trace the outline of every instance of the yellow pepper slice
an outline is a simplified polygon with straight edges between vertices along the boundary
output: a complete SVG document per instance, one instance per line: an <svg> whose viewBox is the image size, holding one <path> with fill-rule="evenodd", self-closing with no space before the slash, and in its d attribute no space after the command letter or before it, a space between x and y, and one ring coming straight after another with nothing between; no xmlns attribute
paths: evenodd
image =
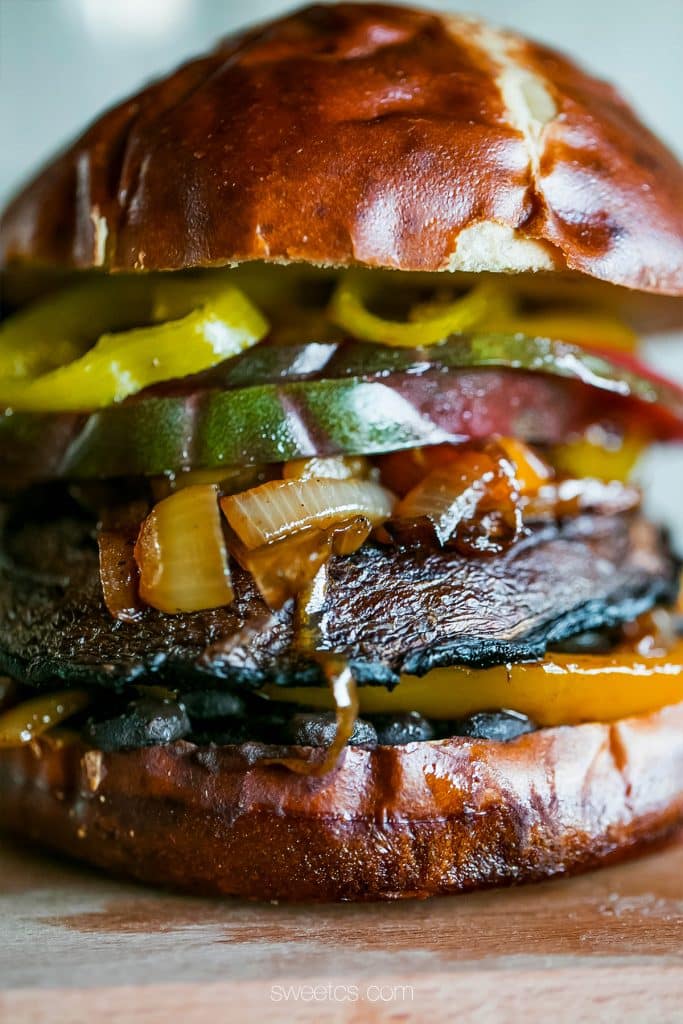
<svg viewBox="0 0 683 1024"><path fill-rule="evenodd" d="M136 277L98 278L66 288L42 298L16 313L0 325L0 382L6 378L17 380L39 376L79 357L91 346L93 340L106 331L123 330L151 320L151 299L150 280L142 276Z"/></svg>
<svg viewBox="0 0 683 1024"><path fill-rule="evenodd" d="M638 345L637 335L601 297L589 293L582 295L569 285L564 289L541 278L533 280L523 278L506 284L500 291L499 300L485 326L490 331L521 334L530 337L543 337L589 347L605 348L628 353L636 352ZM541 304L541 308L528 310L529 301L534 305Z"/></svg>
<svg viewBox="0 0 683 1024"><path fill-rule="evenodd" d="M476 327L484 330L523 334L530 337L545 337L589 346L610 348L631 353L637 348L637 336L614 313L599 306L578 311L574 308L565 306L525 314L521 309L525 295L512 283L489 277L475 286L464 296L452 301L435 300L417 305L411 310L408 321L402 322L389 320L370 311L367 302L385 285L387 294L397 285L395 280L390 285L385 277L372 276L355 271L342 277L332 298L329 313L331 320L359 339L395 346L421 347L433 345L443 341L451 334L465 332Z"/></svg>
<svg viewBox="0 0 683 1024"><path fill-rule="evenodd" d="M157 278L148 282L146 295L139 282L106 282L113 289L106 297L103 281L91 286L92 292L81 286L75 293L41 304L40 308L9 321L0 336L0 369L6 372L0 380L0 404L15 410L40 412L92 410L117 402L152 384L201 372L257 343L268 331L268 322L239 289L220 280ZM115 299L126 307L125 315L134 322L148 319L151 325L113 333L102 333L94 346L76 359L83 338L72 340L70 332L76 323L76 309L87 323L87 311L96 309L96 299L104 302L89 323L96 335L106 321L118 328L124 317L113 305ZM50 369L65 356L74 360ZM26 355L18 358L22 340L26 345Z"/></svg>
<svg viewBox="0 0 683 1024"><path fill-rule="evenodd" d="M61 692L45 694L21 703L0 714L0 748L20 746L29 742L85 708L90 701L90 696L85 692L74 690L69 690Z"/></svg>
<svg viewBox="0 0 683 1024"><path fill-rule="evenodd" d="M501 286L490 279L475 286L464 296L450 302L415 308L412 319L407 321L391 321L371 312L367 307L367 302L376 288L376 282L371 276L352 271L342 276L331 300L329 314L332 322L349 331L354 338L397 347L422 347L434 345L444 341L452 334L464 332L487 321L501 295Z"/></svg>
<svg viewBox="0 0 683 1024"><path fill-rule="evenodd" d="M542 661L483 669L474 669L461 666L433 670L421 678L405 676L391 693L382 687L364 686L358 689L360 714L417 711L431 718L446 719L463 717L478 711L508 708L529 715L540 727L593 721L604 722L646 713L683 701L683 640L678 640L665 657L647 657L626 646L608 655L549 654ZM272 699L316 708L332 709L329 691L316 687L283 687L271 685L264 692Z"/></svg>
<svg viewBox="0 0 683 1024"><path fill-rule="evenodd" d="M629 353L636 352L638 342L637 335L614 314L605 311L595 310L580 312L569 310L554 310L525 315L513 313L493 318L490 330L513 333L520 333L530 337L545 337L579 345L607 348Z"/></svg>
<svg viewBox="0 0 683 1024"><path fill-rule="evenodd" d="M630 478L638 460L650 441L640 433L627 433L624 437L611 440L604 436L604 432L600 426L586 430L584 435L567 441L550 449L548 459L558 472L574 478L592 477L607 481L613 480L627 482Z"/></svg>

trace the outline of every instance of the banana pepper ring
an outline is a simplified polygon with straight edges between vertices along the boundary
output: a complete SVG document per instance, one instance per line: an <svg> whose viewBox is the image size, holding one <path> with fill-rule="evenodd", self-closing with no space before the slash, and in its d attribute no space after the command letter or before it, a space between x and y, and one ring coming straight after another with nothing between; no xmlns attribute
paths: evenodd
<svg viewBox="0 0 683 1024"><path fill-rule="evenodd" d="M415 305L410 312L408 321L393 321L371 312L368 306L379 280L358 272L350 272L343 277L332 297L329 314L333 322L350 332L355 338L392 346L424 347L442 343L451 335L467 332L473 329L561 340L577 344L633 352L636 347L636 335L612 311L600 308L589 308L578 311L566 307L527 312L523 309L524 296L512 285L491 277L476 285L466 295L450 301L441 299Z"/></svg>
<svg viewBox="0 0 683 1024"><path fill-rule="evenodd" d="M173 280L163 278L123 279L92 282L43 301L34 308L9 320L0 331L0 405L19 411L39 412L62 411L87 411L114 404L150 385L201 372L258 343L270 329L267 321L239 289L220 280ZM82 337L84 323L98 341L86 350L87 340ZM124 330L120 328L147 321L151 325Z"/></svg>
<svg viewBox="0 0 683 1024"><path fill-rule="evenodd" d="M332 321L349 332L355 338L397 347L424 347L443 343L451 335L465 332L489 320L501 295L500 285L490 280L476 285L465 295L447 303L414 308L413 319L406 321L391 321L371 312L366 304L375 287L370 276L351 272L342 277L331 299L329 314Z"/></svg>

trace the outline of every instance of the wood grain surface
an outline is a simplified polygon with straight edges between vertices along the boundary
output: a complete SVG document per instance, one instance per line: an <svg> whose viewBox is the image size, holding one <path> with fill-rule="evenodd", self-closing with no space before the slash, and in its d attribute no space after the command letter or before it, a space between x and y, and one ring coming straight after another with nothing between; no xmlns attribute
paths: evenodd
<svg viewBox="0 0 683 1024"><path fill-rule="evenodd" d="M164 1022L315 1021L424 1021L430 1013L435 1021L517 1022L644 1021L673 1024L683 1021L683 837L638 861L576 878L512 890L433 900L378 905L292 906L202 900L158 892L113 880L10 842L0 843L0 1020L19 1024L38 1022Z"/></svg>

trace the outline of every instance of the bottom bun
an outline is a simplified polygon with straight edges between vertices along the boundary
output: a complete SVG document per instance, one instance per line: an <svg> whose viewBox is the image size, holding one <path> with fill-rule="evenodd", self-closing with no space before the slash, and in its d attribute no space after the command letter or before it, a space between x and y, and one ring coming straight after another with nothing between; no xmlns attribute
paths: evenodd
<svg viewBox="0 0 683 1024"><path fill-rule="evenodd" d="M460 738L373 749L346 747L334 771L323 777L299 774L264 759L275 751L253 743L216 749L184 743L111 754L88 750L81 744L43 740L21 749L0 751L0 822L4 827L119 874L199 893L221 893L259 899L306 900L352 900L426 896L538 879L573 872L620 858L674 830L683 820L683 703L648 715L617 722L545 729L505 743ZM325 752L309 748L287 748L287 755L318 763Z"/></svg>

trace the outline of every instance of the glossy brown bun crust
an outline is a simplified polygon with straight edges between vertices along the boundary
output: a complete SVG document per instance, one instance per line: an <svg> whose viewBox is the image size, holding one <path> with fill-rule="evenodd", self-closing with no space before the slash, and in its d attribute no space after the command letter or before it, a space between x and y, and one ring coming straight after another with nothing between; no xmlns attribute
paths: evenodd
<svg viewBox="0 0 683 1024"><path fill-rule="evenodd" d="M505 744L460 738L369 750L348 747L334 772L322 777L306 777L263 761L264 748L253 745L208 749L186 743L106 755L75 744L58 749L45 741L16 751L0 751L0 823L7 828L120 874L200 893L221 893L259 899L330 901L419 897L544 878L619 859L645 844L662 838L683 822L683 703L654 713L608 725L594 724L541 730ZM301 759L319 759L323 753L309 748L289 748Z"/></svg>
<svg viewBox="0 0 683 1024"><path fill-rule="evenodd" d="M613 89L549 49L474 21L395 6L341 4L311 7L226 40L211 53L188 64L106 114L37 177L9 207L1 227L0 261L115 270L174 269L258 259L342 266L353 263L410 270L497 271L570 268L609 282L656 293L683 294L683 167L641 123Z"/></svg>

